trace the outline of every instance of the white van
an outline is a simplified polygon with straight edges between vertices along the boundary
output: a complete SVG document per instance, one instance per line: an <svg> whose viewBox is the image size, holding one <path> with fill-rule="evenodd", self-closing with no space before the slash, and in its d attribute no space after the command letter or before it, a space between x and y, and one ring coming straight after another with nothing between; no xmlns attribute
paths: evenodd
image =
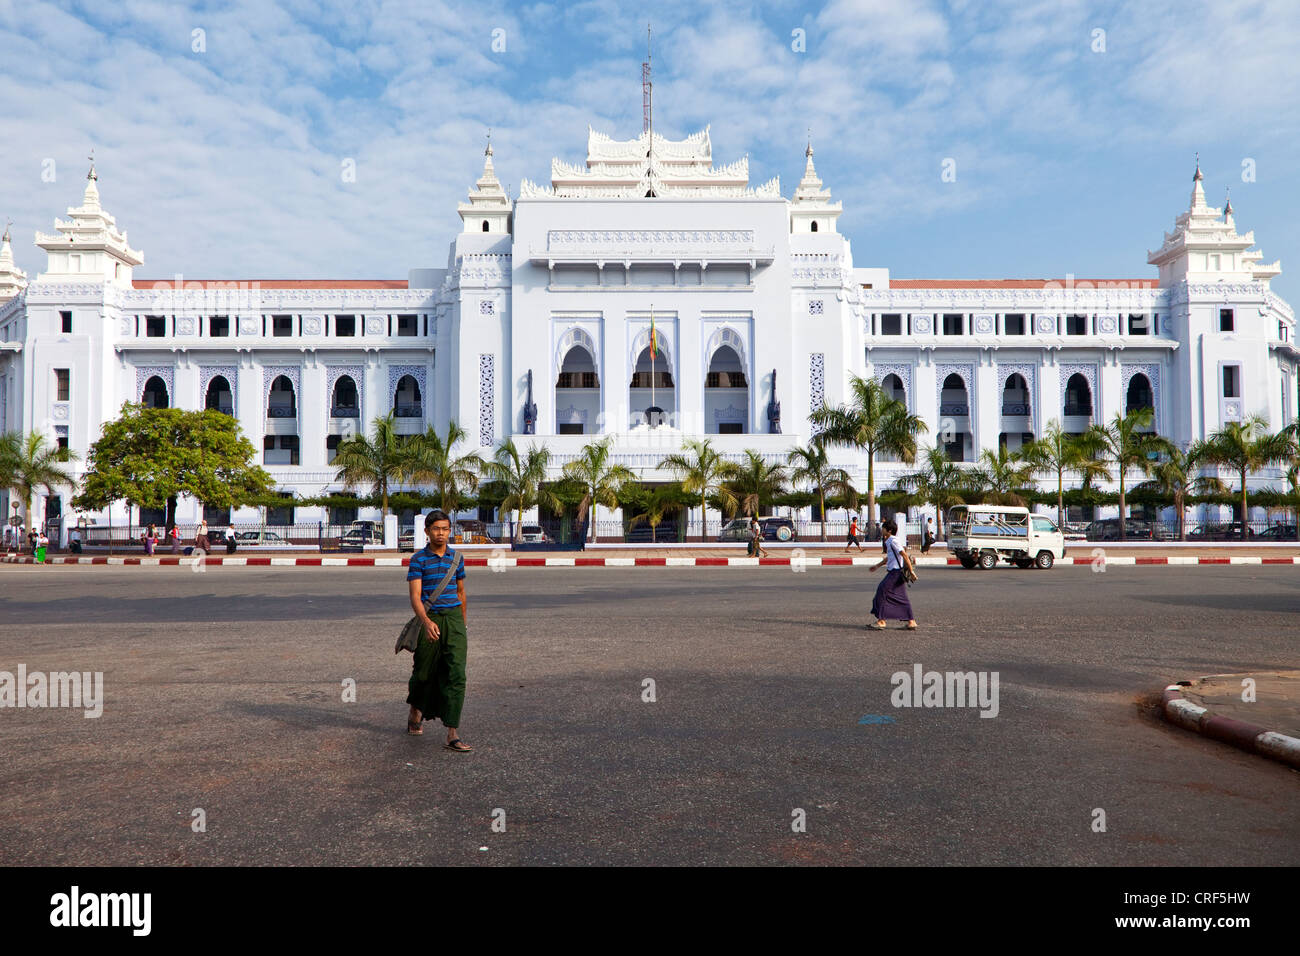
<svg viewBox="0 0 1300 956"><path fill-rule="evenodd" d="M986 505L962 505L951 508L948 514L948 547L965 568L994 569L1000 559L1021 568L1050 569L1056 558L1064 557L1064 536L1051 518L1031 514L1025 507Z"/></svg>

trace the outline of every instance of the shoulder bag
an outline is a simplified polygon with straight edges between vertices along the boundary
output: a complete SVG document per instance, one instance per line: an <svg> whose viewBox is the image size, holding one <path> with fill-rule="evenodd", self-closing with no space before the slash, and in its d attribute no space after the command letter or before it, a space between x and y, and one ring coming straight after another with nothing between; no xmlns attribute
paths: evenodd
<svg viewBox="0 0 1300 956"><path fill-rule="evenodd" d="M413 615L400 632L394 651L395 655L404 650L414 653L418 645L423 629L423 624L419 615ZM431 598L424 603L424 609L427 615L432 605L442 594L462 563L462 556L458 551L451 566L435 589Z"/></svg>

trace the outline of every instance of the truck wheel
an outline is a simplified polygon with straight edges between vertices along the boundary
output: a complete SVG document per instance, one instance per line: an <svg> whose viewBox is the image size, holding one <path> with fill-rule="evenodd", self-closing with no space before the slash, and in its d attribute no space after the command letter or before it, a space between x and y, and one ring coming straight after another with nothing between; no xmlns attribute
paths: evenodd
<svg viewBox="0 0 1300 956"><path fill-rule="evenodd" d="M998 560L998 556L996 552L992 551L984 551L979 555L978 562L980 568L984 570L992 570L997 566Z"/></svg>
<svg viewBox="0 0 1300 956"><path fill-rule="evenodd" d="M1054 557L1052 552L1044 550L1038 553L1035 563L1037 568L1046 570L1052 568L1054 563Z"/></svg>

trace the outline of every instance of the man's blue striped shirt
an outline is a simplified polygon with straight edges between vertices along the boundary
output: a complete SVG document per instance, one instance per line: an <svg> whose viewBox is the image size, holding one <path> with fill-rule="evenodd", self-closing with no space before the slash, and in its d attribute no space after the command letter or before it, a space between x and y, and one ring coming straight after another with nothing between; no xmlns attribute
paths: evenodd
<svg viewBox="0 0 1300 956"><path fill-rule="evenodd" d="M412 556L409 563L407 581L422 578L421 601L428 604L435 589L455 560L456 552L448 546L444 555L438 556L428 546ZM437 611L460 607L461 603L457 593L456 582L465 578L465 571L463 561L453 580L449 581L439 598L432 605L432 610Z"/></svg>

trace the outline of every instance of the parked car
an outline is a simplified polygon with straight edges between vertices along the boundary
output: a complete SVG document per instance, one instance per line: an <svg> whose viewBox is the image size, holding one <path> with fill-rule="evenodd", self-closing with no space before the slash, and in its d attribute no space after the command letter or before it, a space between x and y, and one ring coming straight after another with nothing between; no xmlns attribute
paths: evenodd
<svg viewBox="0 0 1300 956"><path fill-rule="evenodd" d="M370 527L358 527L352 526L340 538L342 544L353 545L377 545L383 543L382 529Z"/></svg>
<svg viewBox="0 0 1300 956"><path fill-rule="evenodd" d="M1086 522L1067 522L1062 529L1063 536L1066 541L1083 541L1087 539L1087 532L1090 524Z"/></svg>
<svg viewBox="0 0 1300 956"><path fill-rule="evenodd" d="M487 532L487 525L478 519L459 520L455 524L454 542L465 544L493 544L498 543Z"/></svg>
<svg viewBox="0 0 1300 956"><path fill-rule="evenodd" d="M1272 541L1295 541L1297 537L1297 526L1293 524L1280 524L1273 525L1254 536L1257 540Z"/></svg>
<svg viewBox="0 0 1300 956"><path fill-rule="evenodd" d="M1119 518L1114 518L1096 520L1087 526L1086 540L1095 541L1119 541ZM1136 519L1130 518L1125 521L1125 534L1126 540L1152 540L1153 536L1152 524Z"/></svg>
<svg viewBox="0 0 1300 956"><path fill-rule="evenodd" d="M534 524L523 524L520 529L520 537L519 539L521 543L552 543L552 539L545 533L541 526Z"/></svg>
<svg viewBox="0 0 1300 956"><path fill-rule="evenodd" d="M1209 523L1192 528L1187 534L1187 539L1195 541L1223 541L1242 540L1242 523L1238 521L1228 523ZM1256 536L1253 532L1247 529L1247 540Z"/></svg>
<svg viewBox="0 0 1300 956"><path fill-rule="evenodd" d="M764 540L776 540L787 542L797 538L797 530L792 519L774 516L760 516L758 519ZM724 526L719 536L718 541L747 541L751 538L749 517L734 519Z"/></svg>
<svg viewBox="0 0 1300 956"><path fill-rule="evenodd" d="M413 552L415 550L414 543L415 536L414 527L410 527L401 531L398 538L398 548L399 552L409 551Z"/></svg>
<svg viewBox="0 0 1300 956"><path fill-rule="evenodd" d="M286 545L286 541L278 532L261 530L259 531L251 531L237 532L235 537L238 544L242 546L255 545Z"/></svg>

